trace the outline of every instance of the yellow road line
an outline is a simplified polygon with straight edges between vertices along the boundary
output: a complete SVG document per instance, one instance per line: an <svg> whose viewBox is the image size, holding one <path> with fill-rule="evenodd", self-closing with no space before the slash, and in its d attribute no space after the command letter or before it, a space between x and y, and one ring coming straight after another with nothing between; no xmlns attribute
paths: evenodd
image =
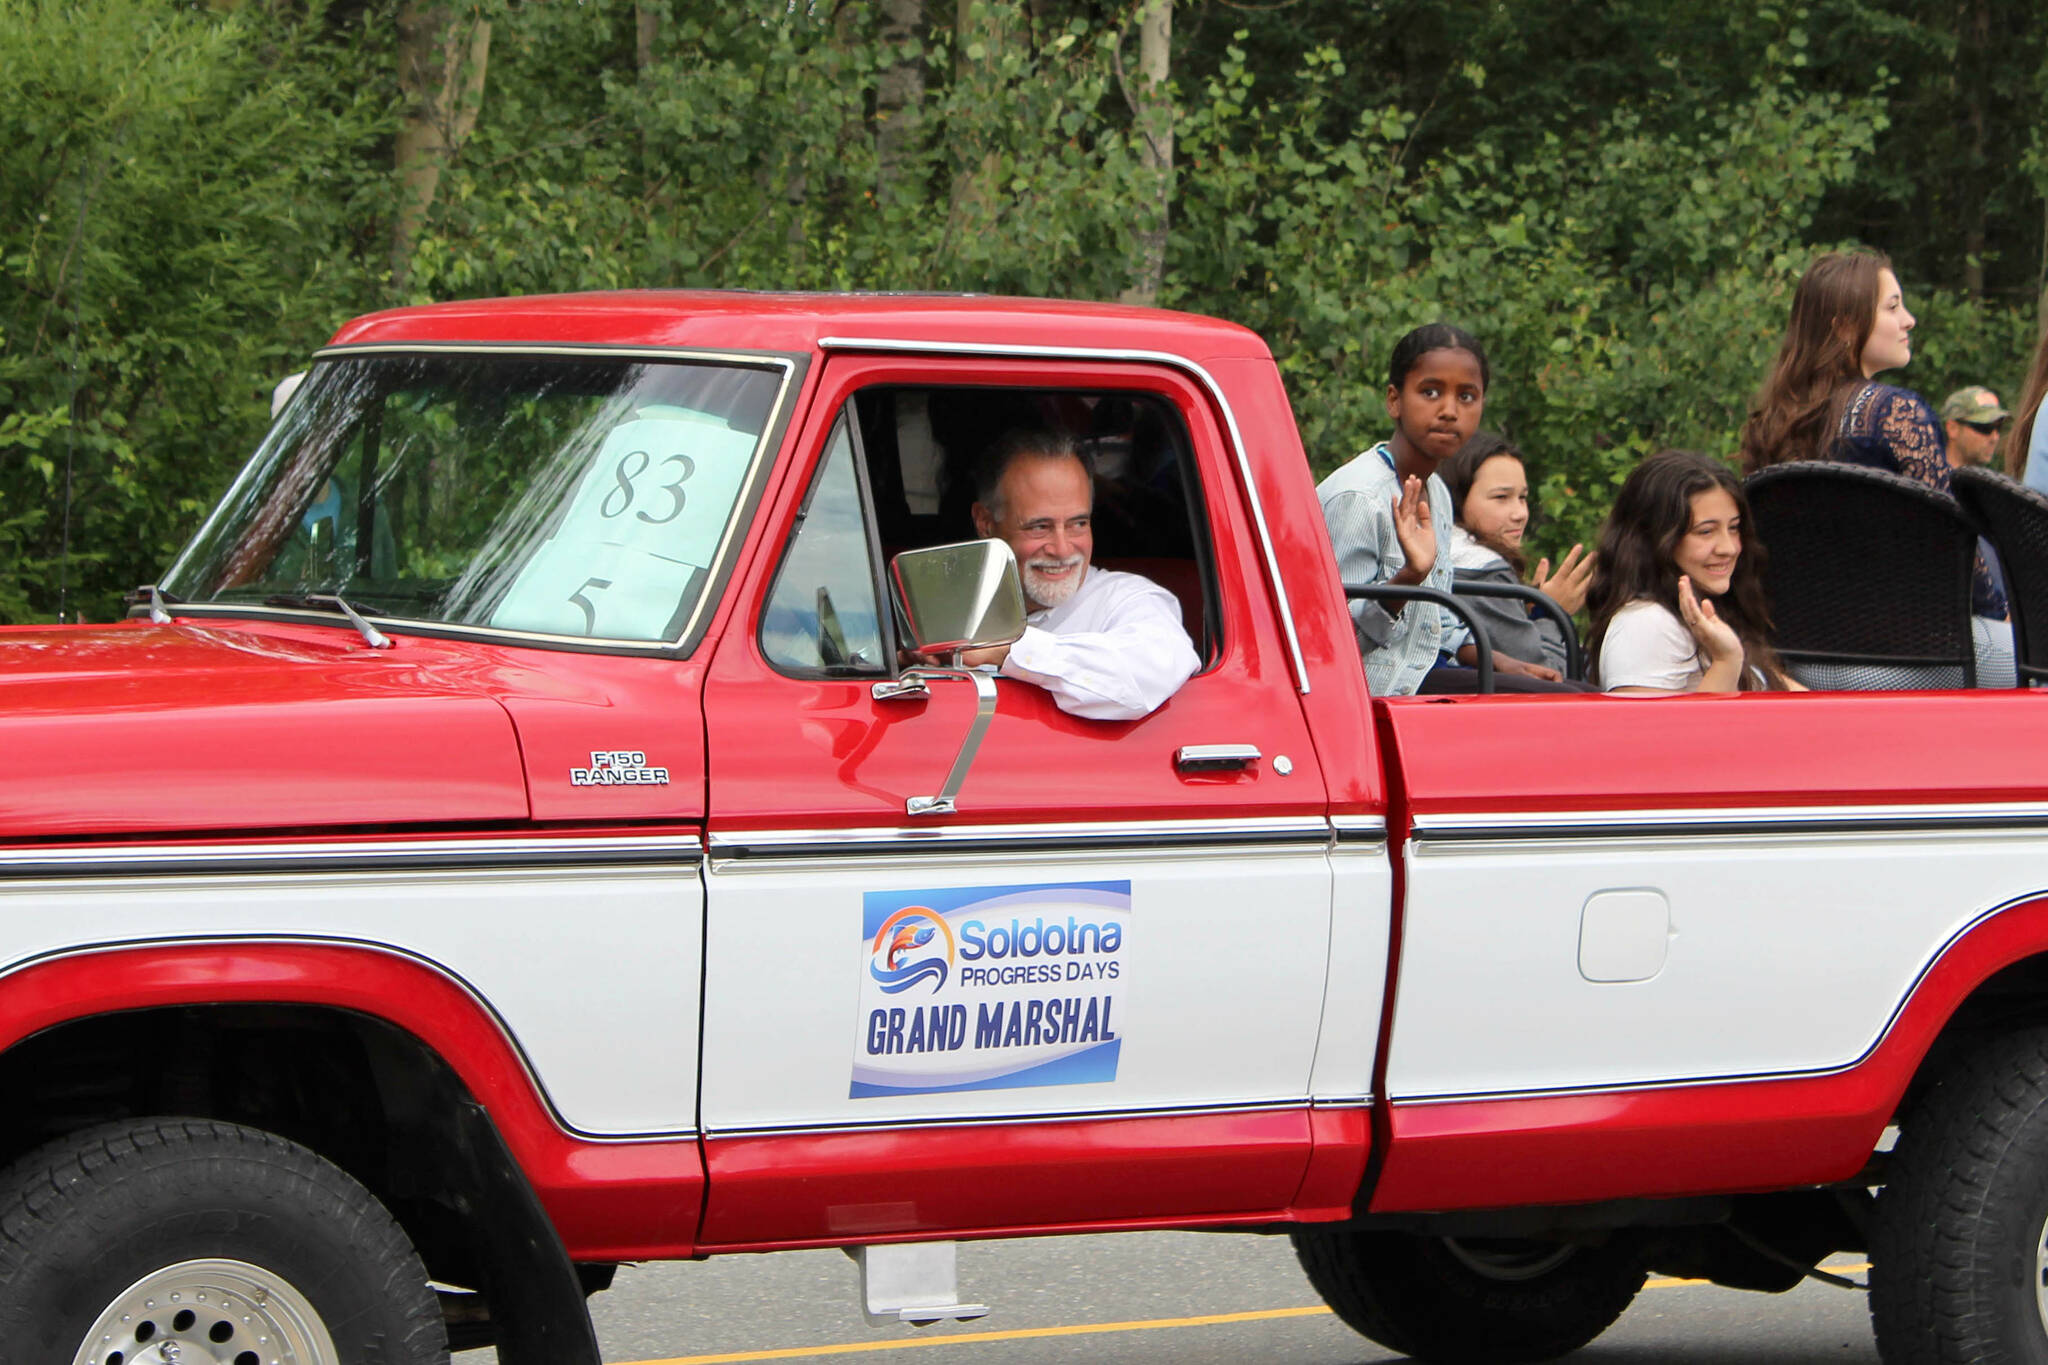
<svg viewBox="0 0 2048 1365"><path fill-rule="evenodd" d="M1709 1285L1710 1281L1699 1279L1675 1278L1651 1278L1645 1282L1645 1288L1663 1288L1702 1285ZM1869 1262L1843 1265L1824 1265L1820 1267L1831 1274L1842 1275L1865 1272L1871 1269ZM677 1362L645 1362L640 1365L677 1365Z"/></svg>
<svg viewBox="0 0 2048 1365"><path fill-rule="evenodd" d="M927 1337L756 1350L628 1362L623 1365L746 1365L750 1362L797 1360L874 1352L1048 1338L1210 1326L1329 1315L1327 1306L1310 1306L1174 1318L950 1334ZM1704 1285L1708 1281L1676 1278L1654 1278L1646 1281L1646 1289ZM1851 1273L1870 1269L1867 1264L1828 1267L1832 1273Z"/></svg>
<svg viewBox="0 0 2048 1365"><path fill-rule="evenodd" d="M938 1346L1218 1325L1329 1314L1328 1307L1312 1306L1177 1318L1093 1324L1077 1324L989 1332L959 1333L930 1337L726 1353L634 1362L629 1365L735 1365L740 1362L784 1360Z"/></svg>

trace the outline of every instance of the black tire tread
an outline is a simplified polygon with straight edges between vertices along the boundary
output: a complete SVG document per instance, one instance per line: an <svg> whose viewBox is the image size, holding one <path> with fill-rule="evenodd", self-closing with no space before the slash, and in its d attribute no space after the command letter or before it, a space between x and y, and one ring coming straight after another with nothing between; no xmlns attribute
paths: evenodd
<svg viewBox="0 0 2048 1365"><path fill-rule="evenodd" d="M1605 1246L1585 1248L1544 1280L1507 1287L1493 1284L1455 1265L1434 1239L1390 1232L1365 1232L1337 1227L1297 1229L1292 1236L1297 1255L1313 1286L1342 1321L1361 1334L1390 1349L1434 1365L1524 1365L1568 1354L1596 1338L1626 1310L1648 1276L1633 1243L1619 1238ZM1539 1308L1526 1300L1567 1289L1568 1307L1555 1301Z"/></svg>
<svg viewBox="0 0 2048 1365"><path fill-rule="evenodd" d="M358 1330L354 1349L342 1347L353 1365L445 1365L449 1359L439 1304L411 1243L390 1215L362 1185L312 1151L269 1133L232 1124L193 1118L153 1118L101 1124L47 1144L15 1162L0 1189L0 1339L25 1340L39 1305L9 1290L36 1271L52 1242L96 1233L114 1208L147 1205L187 1184L196 1166L256 1189L270 1183L269 1197L308 1213L347 1247L354 1263L381 1270L374 1289L400 1318L395 1330ZM351 1324L329 1320L339 1344Z"/></svg>
<svg viewBox="0 0 2048 1365"><path fill-rule="evenodd" d="M1297 1233L1293 1239L1296 1255L1316 1292L1340 1319L1361 1335L1403 1355L1419 1355L1418 1344L1404 1327L1402 1316L1388 1311L1378 1287L1371 1278L1358 1272L1356 1246L1348 1237Z"/></svg>
<svg viewBox="0 0 2048 1365"><path fill-rule="evenodd" d="M2033 1365L2048 1358L2048 1339L2030 1341L2000 1304L1996 1287L2011 1253L2012 1218L2025 1216L2002 1183L2048 1163L2048 1027L2035 1026L1988 1038L1948 1056L1939 1079L1919 1095L1905 1114L1872 1231L1871 1312L1881 1361L1891 1365ZM2036 1321L2030 1335L2043 1337Z"/></svg>

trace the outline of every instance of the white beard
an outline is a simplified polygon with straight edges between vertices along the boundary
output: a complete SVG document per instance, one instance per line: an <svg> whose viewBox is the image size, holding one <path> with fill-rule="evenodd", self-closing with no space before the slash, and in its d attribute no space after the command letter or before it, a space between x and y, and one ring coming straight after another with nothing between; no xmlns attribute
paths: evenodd
<svg viewBox="0 0 2048 1365"><path fill-rule="evenodd" d="M1041 609L1057 608L1072 598L1085 578L1086 556L1075 555L1065 559L1040 558L1021 564L1021 576L1027 599ZM1043 571L1082 567L1084 572L1070 573L1058 578L1048 578Z"/></svg>

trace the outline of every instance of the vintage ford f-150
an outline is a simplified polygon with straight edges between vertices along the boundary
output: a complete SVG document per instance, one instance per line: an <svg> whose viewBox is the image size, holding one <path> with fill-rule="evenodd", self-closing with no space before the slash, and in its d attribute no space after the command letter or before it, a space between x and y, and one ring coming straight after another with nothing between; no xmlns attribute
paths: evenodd
<svg viewBox="0 0 2048 1365"><path fill-rule="evenodd" d="M204 528L118 625L0 630L0 1086L10 1099L0 1205L0 1348L8 1362L423 1362L492 1339L507 1363L597 1361L584 1301L620 1261L839 1245L855 1252L870 1316L915 1322L959 1315L951 1248L961 1239L1148 1227L1289 1231L1316 1288L1359 1331L1430 1361L1540 1360L1597 1336L1654 1270L1776 1291L1838 1249L1869 1252L1877 1333L1887 1361L2048 1360L2048 710L2032 691L1372 699L1280 372L1257 336L1215 320L1107 306L989 299L629 293L441 305L372 315L345 326ZM1202 667L1166 705L1138 722L1079 720L1030 683L915 663L917 586L897 555L972 539L959 462L1020 421L1074 431L1096 465L1095 563L1142 572L1177 595ZM1012 594L1015 570L971 547L926 556L941 590L967 568Z"/></svg>

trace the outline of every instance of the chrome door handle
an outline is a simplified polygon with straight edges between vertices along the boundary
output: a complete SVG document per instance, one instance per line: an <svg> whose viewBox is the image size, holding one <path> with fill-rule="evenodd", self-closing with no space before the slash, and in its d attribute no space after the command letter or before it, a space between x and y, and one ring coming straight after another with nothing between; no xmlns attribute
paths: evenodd
<svg viewBox="0 0 2048 1365"><path fill-rule="evenodd" d="M1243 770L1256 764L1262 756L1256 746L1245 744L1214 744L1210 745L1183 745L1174 752L1176 770L1183 774Z"/></svg>

